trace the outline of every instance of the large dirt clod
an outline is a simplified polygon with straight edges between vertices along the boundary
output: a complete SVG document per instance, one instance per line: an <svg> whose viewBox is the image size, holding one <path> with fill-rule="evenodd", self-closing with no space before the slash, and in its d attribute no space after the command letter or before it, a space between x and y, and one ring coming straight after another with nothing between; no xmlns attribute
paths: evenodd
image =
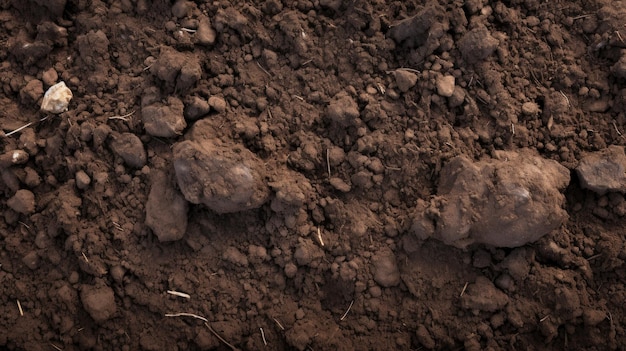
<svg viewBox="0 0 626 351"><path fill-rule="evenodd" d="M569 182L569 170L555 162L531 155L527 152L496 152L496 159L473 162L465 157L455 157L442 170L436 202L439 213L436 223L435 237L448 244L463 248L475 243L503 247L518 247L534 241L560 226L568 217L563 207L565 199L561 191Z"/></svg>
<svg viewBox="0 0 626 351"><path fill-rule="evenodd" d="M202 140L197 142L193 141L185 141L175 144L173 151L173 162L179 187L187 200L195 204L203 204L218 213L229 213L258 208L267 201L269 194L268 188L263 178L264 169L261 162L249 151L240 146L224 144L217 140Z"/></svg>

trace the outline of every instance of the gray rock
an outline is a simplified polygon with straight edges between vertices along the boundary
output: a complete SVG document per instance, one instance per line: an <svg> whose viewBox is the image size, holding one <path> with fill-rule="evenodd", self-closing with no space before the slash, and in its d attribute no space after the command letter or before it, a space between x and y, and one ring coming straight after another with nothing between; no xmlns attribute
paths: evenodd
<svg viewBox="0 0 626 351"><path fill-rule="evenodd" d="M626 193L626 155L622 146L612 145L605 149L600 151L588 154L581 159L576 171L582 187L590 190L602 195L609 191Z"/></svg>
<svg viewBox="0 0 626 351"><path fill-rule="evenodd" d="M84 171L80 170L76 172L75 179L77 187L82 190L86 189L90 184L91 183L91 179Z"/></svg>

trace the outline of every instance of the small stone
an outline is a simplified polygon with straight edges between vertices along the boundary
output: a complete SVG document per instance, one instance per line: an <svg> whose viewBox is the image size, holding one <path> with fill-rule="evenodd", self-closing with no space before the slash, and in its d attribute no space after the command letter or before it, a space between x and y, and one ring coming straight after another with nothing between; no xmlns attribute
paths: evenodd
<svg viewBox="0 0 626 351"><path fill-rule="evenodd" d="M35 210L35 197L33 193L29 190L21 189L16 192L16 194L7 201L7 205L13 210L19 213L24 214L32 214Z"/></svg>
<svg viewBox="0 0 626 351"><path fill-rule="evenodd" d="M331 185L335 189L345 193L349 192L351 189L350 185L348 184L340 178L336 177L332 177L329 181Z"/></svg>
<svg viewBox="0 0 626 351"><path fill-rule="evenodd" d="M84 171L80 170L76 173L75 178L76 184L79 189L83 190L87 188L90 184L91 183L91 179Z"/></svg>
<svg viewBox="0 0 626 351"><path fill-rule="evenodd" d="M409 91L409 89L415 86L419 77L414 73L404 69L399 69L394 72L395 79L399 90L403 93Z"/></svg>
<svg viewBox="0 0 626 351"><path fill-rule="evenodd" d="M526 102L522 104L522 113L527 116L534 116L538 115L541 111L538 104L534 102Z"/></svg>
<svg viewBox="0 0 626 351"><path fill-rule="evenodd" d="M224 113L226 110L226 101L221 97L216 96L212 96L208 99L208 103L210 107L214 110L219 113Z"/></svg>
<svg viewBox="0 0 626 351"><path fill-rule="evenodd" d="M450 97L453 95L455 87L455 79L454 77L450 75L445 75L447 76L439 76L437 79L436 83L437 93L441 96L446 97Z"/></svg>
<svg viewBox="0 0 626 351"><path fill-rule="evenodd" d="M41 106L41 111L55 114L59 114L63 112L67 111L69 103L73 97L71 90L67 87L63 81L52 86L48 89L44 95L43 100Z"/></svg>
<svg viewBox="0 0 626 351"><path fill-rule="evenodd" d="M84 308L94 320L98 323L104 322L111 318L116 312L116 307L113 290L107 286L98 287L96 286L83 285L80 295L82 303Z"/></svg>
<svg viewBox="0 0 626 351"><path fill-rule="evenodd" d="M212 27L210 22L208 18L202 18L199 23L197 31L196 30L195 36L198 40L198 44L206 46L210 46L214 44L217 36L217 32Z"/></svg>

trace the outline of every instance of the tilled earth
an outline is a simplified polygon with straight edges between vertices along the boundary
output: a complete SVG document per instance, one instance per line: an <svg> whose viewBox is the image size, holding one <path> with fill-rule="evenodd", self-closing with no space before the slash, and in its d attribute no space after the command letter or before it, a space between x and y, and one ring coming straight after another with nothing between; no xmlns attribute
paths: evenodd
<svg viewBox="0 0 626 351"><path fill-rule="evenodd" d="M0 0L0 176L0 348L10 350L422 350L426 349L517 350L568 349L625 350L626 158L624 151L626 127L626 3L622 1L456 0L419 1L303 0L214 1L116 0ZM66 110L56 115L39 110L47 88L63 80L74 96Z"/></svg>

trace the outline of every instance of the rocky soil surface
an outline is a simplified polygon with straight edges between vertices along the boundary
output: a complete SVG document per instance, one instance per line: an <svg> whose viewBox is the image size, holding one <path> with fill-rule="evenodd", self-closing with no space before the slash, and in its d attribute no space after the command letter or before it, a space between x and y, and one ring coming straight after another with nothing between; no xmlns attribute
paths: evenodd
<svg viewBox="0 0 626 351"><path fill-rule="evenodd" d="M122 0L0 0L0 348L8 350L545 350L559 349L626 350L626 135L626 1L455 0L419 1L311 0L208 1ZM54 101L46 91L62 81L70 90Z"/></svg>

